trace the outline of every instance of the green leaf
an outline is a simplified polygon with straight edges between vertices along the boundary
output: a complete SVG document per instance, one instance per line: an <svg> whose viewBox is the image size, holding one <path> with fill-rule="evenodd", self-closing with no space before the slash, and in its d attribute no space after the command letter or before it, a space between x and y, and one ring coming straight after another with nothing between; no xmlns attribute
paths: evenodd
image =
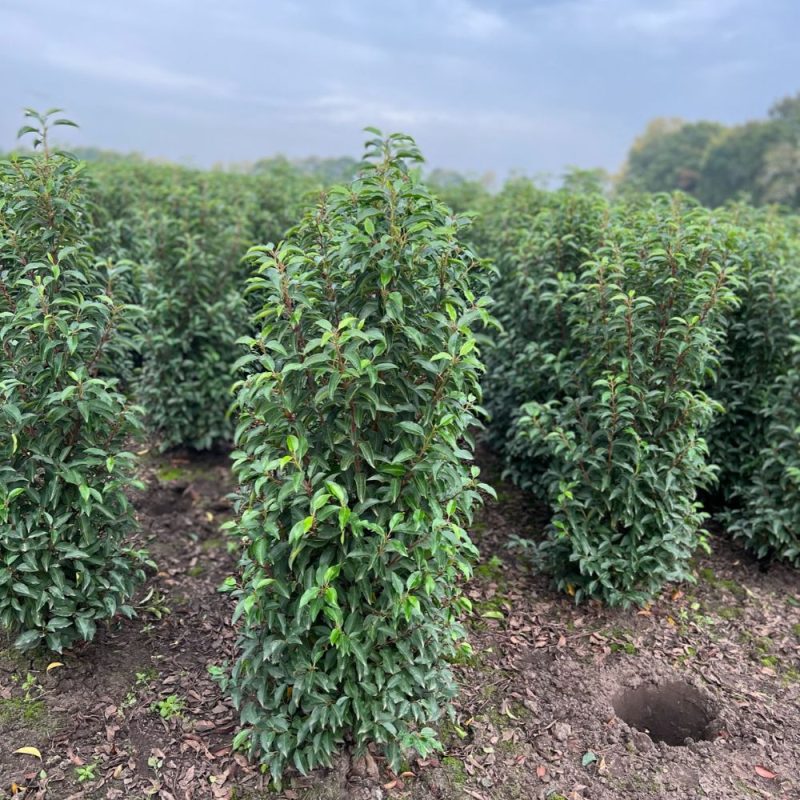
<svg viewBox="0 0 800 800"><path fill-rule="evenodd" d="M320 592L319 587L313 586L305 591L301 597L298 606L298 610L304 607L314 599L318 597Z"/></svg>
<svg viewBox="0 0 800 800"><path fill-rule="evenodd" d="M38 645L42 639L42 634L36 630L28 630L19 635L15 640L14 647L22 651L28 650Z"/></svg>

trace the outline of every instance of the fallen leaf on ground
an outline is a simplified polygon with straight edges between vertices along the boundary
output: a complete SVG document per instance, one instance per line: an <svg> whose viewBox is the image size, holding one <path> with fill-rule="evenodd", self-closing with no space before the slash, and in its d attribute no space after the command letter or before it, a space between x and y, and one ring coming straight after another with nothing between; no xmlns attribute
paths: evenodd
<svg viewBox="0 0 800 800"><path fill-rule="evenodd" d="M30 746L25 746L18 749L14 751L15 754L19 754L30 755L42 760L42 755L38 748Z"/></svg>
<svg viewBox="0 0 800 800"><path fill-rule="evenodd" d="M760 765L755 766L756 773L763 778L770 780L776 778L776 773Z"/></svg>

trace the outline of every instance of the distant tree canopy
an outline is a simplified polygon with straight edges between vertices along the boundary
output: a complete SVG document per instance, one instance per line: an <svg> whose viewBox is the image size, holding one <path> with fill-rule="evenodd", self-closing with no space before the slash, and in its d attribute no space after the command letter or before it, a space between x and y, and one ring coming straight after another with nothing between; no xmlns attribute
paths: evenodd
<svg viewBox="0 0 800 800"><path fill-rule="evenodd" d="M629 153L623 181L626 186L637 190L654 192L677 189L689 192L695 191L701 175L705 158L711 144L725 129L721 124L709 122L687 123L677 118L657 118L649 123L645 131L634 143Z"/></svg>
<svg viewBox="0 0 800 800"><path fill-rule="evenodd" d="M282 169L290 172L295 171L311 177L323 185L330 185L335 183L348 182L353 179L359 167L359 162L349 156L324 158L315 156L290 160L283 156L276 156L262 159L254 164L251 170L254 174L273 173Z"/></svg>
<svg viewBox="0 0 800 800"><path fill-rule="evenodd" d="M618 186L623 192L636 191L652 192L682 190L694 195L706 205L717 206L737 197L746 197L757 204L774 202L800 208L800 94L781 100L773 106L767 119L731 126L705 121L691 123L675 118L659 118L650 122L645 131L632 145Z"/></svg>

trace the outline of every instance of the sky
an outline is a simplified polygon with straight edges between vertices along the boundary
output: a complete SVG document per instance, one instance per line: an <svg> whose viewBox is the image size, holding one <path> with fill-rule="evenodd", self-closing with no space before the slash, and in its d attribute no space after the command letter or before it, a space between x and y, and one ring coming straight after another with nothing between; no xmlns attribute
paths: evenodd
<svg viewBox="0 0 800 800"><path fill-rule="evenodd" d="M413 134L431 166L502 177L510 171L557 175L570 165L618 170L632 141L653 117L670 116L735 123L764 116L774 100L800 91L800 0L370 0L25 0L0 0L0 150L13 147L24 107L62 107L81 129L60 134L65 144L100 147L205 166L248 161L281 153L289 157L361 155L365 125Z"/></svg>

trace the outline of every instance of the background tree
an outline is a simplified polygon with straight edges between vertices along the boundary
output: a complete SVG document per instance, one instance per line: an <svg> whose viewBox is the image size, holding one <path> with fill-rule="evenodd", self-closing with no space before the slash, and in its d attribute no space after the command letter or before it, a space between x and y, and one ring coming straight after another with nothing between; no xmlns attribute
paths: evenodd
<svg viewBox="0 0 800 800"><path fill-rule="evenodd" d="M770 110L768 118L727 127L715 122L688 123L676 118L660 118L653 120L631 148L617 187L623 192L639 191L656 192L679 190L688 192L710 207L720 206L732 200L744 198L756 203L779 203L794 207L800 206L800 94L780 100Z"/></svg>
<svg viewBox="0 0 800 800"><path fill-rule="evenodd" d="M701 178L706 157L712 144L725 129L721 124L712 122L688 123L676 118L659 118L649 123L644 133L635 141L630 150L620 183L620 189L653 192L681 190L692 193L696 190Z"/></svg>

